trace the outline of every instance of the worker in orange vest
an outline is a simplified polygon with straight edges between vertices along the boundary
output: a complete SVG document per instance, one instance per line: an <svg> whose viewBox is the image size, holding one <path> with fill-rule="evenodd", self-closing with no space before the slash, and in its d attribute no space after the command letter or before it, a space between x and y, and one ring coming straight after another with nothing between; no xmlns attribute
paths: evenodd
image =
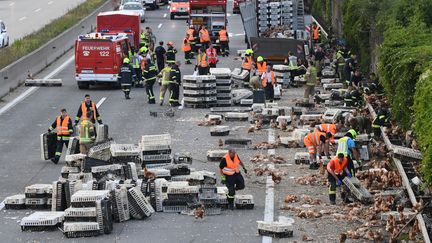
<svg viewBox="0 0 432 243"><path fill-rule="evenodd" d="M262 56L258 56L256 66L257 73L261 78L262 73L266 72L267 70L267 63L265 62L263 57Z"/></svg>
<svg viewBox="0 0 432 243"><path fill-rule="evenodd" d="M198 74L201 75L207 75L209 72L209 64L208 57L204 48L205 47L201 47L198 53L197 59L197 63L195 68L195 72L198 68Z"/></svg>
<svg viewBox="0 0 432 243"><path fill-rule="evenodd" d="M199 32L200 43L203 48L204 46L204 49L208 49L207 48L210 43L210 36L208 31L203 24L202 26L201 24L201 28Z"/></svg>
<svg viewBox="0 0 432 243"><path fill-rule="evenodd" d="M215 48L213 47L211 43L209 44L209 48L207 48L206 52L208 59L210 69L211 68L216 68L216 65L218 61L217 56L217 52Z"/></svg>
<svg viewBox="0 0 432 243"><path fill-rule="evenodd" d="M77 113L75 120L75 125L77 125L80 119L84 119L87 117L85 117L87 112L89 111L93 112L92 113L91 121L94 125L96 121L97 120L99 124L102 124L102 120L100 116L97 108L95 103L91 101L90 95L86 93L84 101L81 104Z"/></svg>
<svg viewBox="0 0 432 243"><path fill-rule="evenodd" d="M320 27L316 24L318 23L314 22L311 29L311 34L313 43L319 43L320 39L321 32Z"/></svg>
<svg viewBox="0 0 432 243"><path fill-rule="evenodd" d="M345 175L351 178L352 176L348 169L347 164L348 166L348 160L344 155L343 153L339 153L336 157L330 160L326 168L328 173L327 177L329 182L329 195L330 203L333 205L337 204L336 203L336 185L340 187L341 185L342 187L342 180L344 179Z"/></svg>
<svg viewBox="0 0 432 243"><path fill-rule="evenodd" d="M183 53L184 51L185 57L185 63L188 64L192 64L190 60L191 50L192 50L189 38L190 37L189 34L186 34L186 36L183 41L182 48Z"/></svg>
<svg viewBox="0 0 432 243"><path fill-rule="evenodd" d="M316 156L318 152L318 154L319 158L322 159L321 154L324 153L325 155L329 155L328 145L327 147L325 144L329 142L329 138L331 138L331 133L324 133L319 131L315 131L311 133L310 133L304 137L304 144L308 151L310 156L309 160L310 164L309 170L310 169L311 169L315 170L319 168L319 166L316 160Z"/></svg>
<svg viewBox="0 0 432 243"><path fill-rule="evenodd" d="M331 143L334 143L334 135L339 131L342 126L340 123L335 124L331 124L330 123L326 124L321 124L316 126L315 129L316 130L321 132L330 133L332 134L332 136L330 140Z"/></svg>
<svg viewBox="0 0 432 243"><path fill-rule="evenodd" d="M220 49L222 57L223 56L229 56L229 41L228 34L224 26L223 26L221 30L218 32L219 36Z"/></svg>
<svg viewBox="0 0 432 243"><path fill-rule="evenodd" d="M262 87L265 91L265 96L267 101L268 100L271 102L273 102L274 96L274 87L276 84L276 80L274 72L273 73L272 68L269 64L266 68L266 71L262 73L261 78L261 83Z"/></svg>
<svg viewBox="0 0 432 243"><path fill-rule="evenodd" d="M252 68L253 64L253 60L252 56L253 52L252 49L247 49L245 53L245 55L243 59L242 64L241 66L242 70L246 70L250 72Z"/></svg>
<svg viewBox="0 0 432 243"><path fill-rule="evenodd" d="M63 147L63 143L66 147L68 147L70 138L73 133L73 130L72 121L67 113L66 109L62 108L61 113L52 124L49 128L48 131L49 132L53 131L55 129L57 133L57 137L56 148L55 157L50 159L54 164L58 163L62 153Z"/></svg>
<svg viewBox="0 0 432 243"><path fill-rule="evenodd" d="M234 205L235 193L237 190L241 190L245 188L244 179L240 171L239 166L242 166L244 173L247 174L247 170L234 149L230 149L226 155L222 159L219 166L220 170L221 178L221 183L226 185L228 189L228 193L227 197L229 209L234 210Z"/></svg>
<svg viewBox="0 0 432 243"><path fill-rule="evenodd" d="M191 49L190 58L192 58L192 53L196 51L196 38L195 40L196 31L193 25L190 25L189 28L186 33L189 36L188 39L191 46Z"/></svg>

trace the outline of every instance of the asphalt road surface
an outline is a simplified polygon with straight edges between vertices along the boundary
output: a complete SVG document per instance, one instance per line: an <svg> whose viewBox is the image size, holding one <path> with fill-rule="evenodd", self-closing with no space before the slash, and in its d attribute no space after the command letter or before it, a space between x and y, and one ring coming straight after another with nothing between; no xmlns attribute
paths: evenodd
<svg viewBox="0 0 432 243"><path fill-rule="evenodd" d="M170 108L147 104L144 89L133 89L131 93L132 100L125 100L122 91L98 87L85 91L79 90L74 79L74 65L72 59L73 53L69 53L39 77L43 77L64 63L65 67L53 77L63 79L63 87L39 88L34 89L22 88L8 98L10 99L27 91L31 93L28 97L7 111L0 114L0 198L24 192L24 187L36 183L50 183L58 178L64 162L55 165L49 161L41 161L39 134L43 134L64 106L74 118L79 105L86 93L91 94L93 101L98 102L103 99L100 109L103 121L110 126L110 135L118 143L137 143L142 135L169 132L173 138L173 152L191 151L195 161L191 167L217 172L218 163L206 162L206 150L217 148L217 139L210 136L208 127L198 127L196 122L204 117L209 111L205 109L197 110L191 109L177 110L174 118L149 117L149 110L162 110ZM192 217L178 214L157 213L149 219L142 221L133 220L123 223L115 223L113 234L90 238L74 239L74 242L215 242L261 242L263 238L256 234L256 221L264 219L265 195L265 184L253 183L246 177L247 188L241 193L245 194L252 193L255 198L255 209L243 211L223 211L222 215L206 217L202 220L196 220ZM20 232L19 220L31 212L27 211L2 210L1 214L0 237L2 242L72 242L59 231L38 233ZM158 40L174 41L179 53L176 59L183 60L180 44L187 27L185 19L169 20L169 12L165 6L156 11L148 11L145 26L152 27ZM229 32L232 33L231 44L232 53L245 48L242 23L238 15L229 16ZM238 67L241 62L232 55L228 58L222 58L219 67ZM229 125L244 127L232 133L234 137L244 137L247 123L233 123ZM250 150L239 150L240 157L247 163L251 155ZM182 65L182 74L193 74L193 65ZM254 143L267 140L267 133L253 137ZM156 84L156 97L158 97L158 88Z"/></svg>
<svg viewBox="0 0 432 243"><path fill-rule="evenodd" d="M4 21L6 25L10 40L10 43L31 33L38 30L55 19L61 16L86 0L8 0L0 0L0 19Z"/></svg>

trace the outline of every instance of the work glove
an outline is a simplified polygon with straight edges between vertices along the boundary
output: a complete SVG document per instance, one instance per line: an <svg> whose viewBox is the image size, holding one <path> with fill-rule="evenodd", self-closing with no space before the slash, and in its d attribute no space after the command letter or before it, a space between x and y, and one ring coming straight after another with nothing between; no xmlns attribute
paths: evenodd
<svg viewBox="0 0 432 243"><path fill-rule="evenodd" d="M337 183L339 187L342 185L342 181L340 180L338 180Z"/></svg>
<svg viewBox="0 0 432 243"><path fill-rule="evenodd" d="M353 175L349 172L347 172L347 175L350 179L352 176Z"/></svg>
<svg viewBox="0 0 432 243"><path fill-rule="evenodd" d="M246 168L244 167L243 166L243 170L246 175L248 173Z"/></svg>
<svg viewBox="0 0 432 243"><path fill-rule="evenodd" d="M220 178L221 180L221 184L226 184L226 176L222 175Z"/></svg>

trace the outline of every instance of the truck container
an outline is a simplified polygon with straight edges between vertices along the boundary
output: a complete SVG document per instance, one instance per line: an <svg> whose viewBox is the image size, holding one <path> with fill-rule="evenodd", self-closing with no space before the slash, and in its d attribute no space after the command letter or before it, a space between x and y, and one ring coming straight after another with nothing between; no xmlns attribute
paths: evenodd
<svg viewBox="0 0 432 243"><path fill-rule="evenodd" d="M140 42L140 18L139 14L133 13L129 13L121 11L110 11L106 12L102 12L98 14L97 19L97 32L103 32L111 34L126 33L129 39L129 43L133 46L138 49Z"/></svg>

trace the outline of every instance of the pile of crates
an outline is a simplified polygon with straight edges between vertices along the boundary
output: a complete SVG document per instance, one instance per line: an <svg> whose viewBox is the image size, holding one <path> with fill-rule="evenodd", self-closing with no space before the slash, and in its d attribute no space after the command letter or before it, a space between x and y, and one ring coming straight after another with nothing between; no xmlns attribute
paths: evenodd
<svg viewBox="0 0 432 243"><path fill-rule="evenodd" d="M20 225L22 230L25 231L43 231L54 230L61 226L64 220L64 212L52 212L48 211L50 212L35 212L32 214L21 219Z"/></svg>
<svg viewBox="0 0 432 243"><path fill-rule="evenodd" d="M199 186L190 186L187 181L180 181L178 182L169 182L167 189L167 199L162 201L162 208L163 212L174 213L180 213L188 210L189 205L198 203Z"/></svg>
<svg viewBox="0 0 432 243"><path fill-rule="evenodd" d="M139 144L141 152L141 157L142 163L146 165L153 164L162 164L171 163L172 159L171 152L171 134L160 134L158 135L143 135L140 144Z"/></svg>
<svg viewBox="0 0 432 243"><path fill-rule="evenodd" d="M265 32L269 27L274 26L272 27L283 25L288 27L292 30L294 23L294 21L296 14L293 1L286 1L258 0L257 4L257 8L258 26L259 33Z"/></svg>
<svg viewBox="0 0 432 243"><path fill-rule="evenodd" d="M144 195L141 190L136 187L133 187L128 190L129 209L130 213L130 215L135 219L143 219L151 216L155 211L148 200Z"/></svg>
<svg viewBox="0 0 432 243"><path fill-rule="evenodd" d="M71 206L65 210L63 228L64 235L68 238L95 236L102 234L108 234L112 232L113 226L112 211L111 202L109 197L110 193L108 190L80 190L72 195L71 200Z"/></svg>
<svg viewBox="0 0 432 243"><path fill-rule="evenodd" d="M221 214L221 210L222 206L219 202L219 200L217 188L215 185L203 185L199 190L199 204L204 206L204 209L205 215L217 215Z"/></svg>
<svg viewBox="0 0 432 243"><path fill-rule="evenodd" d="M51 198L52 190L52 185L50 184L36 184L29 186L25 187L25 202L26 208L31 209L46 209L48 206L48 198Z"/></svg>
<svg viewBox="0 0 432 243"><path fill-rule="evenodd" d="M113 143L110 147L111 157L111 162L116 163L136 162L139 161L140 155L140 149L138 145L134 144L117 144Z"/></svg>
<svg viewBox="0 0 432 243"><path fill-rule="evenodd" d="M216 77L212 75L183 75L183 93L184 99L183 97L185 107L192 108L207 108L215 106L217 104L217 100Z"/></svg>
<svg viewBox="0 0 432 243"><path fill-rule="evenodd" d="M290 76L289 67L286 65L273 65L273 70L276 78L277 84L283 86L281 87L285 87L289 85L290 81Z"/></svg>
<svg viewBox="0 0 432 243"><path fill-rule="evenodd" d="M217 101L217 106L231 106L231 91L232 87L231 74L231 70L228 68L211 68L210 70L210 74L216 77L216 81Z"/></svg>

